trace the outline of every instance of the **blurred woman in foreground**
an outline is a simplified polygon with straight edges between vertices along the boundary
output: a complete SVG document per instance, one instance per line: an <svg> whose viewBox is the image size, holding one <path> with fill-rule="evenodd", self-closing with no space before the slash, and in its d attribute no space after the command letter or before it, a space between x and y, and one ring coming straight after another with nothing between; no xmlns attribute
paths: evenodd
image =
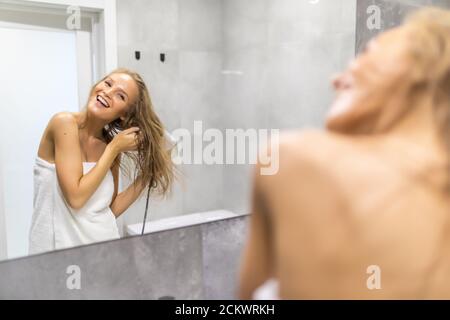
<svg viewBox="0 0 450 320"><path fill-rule="evenodd" d="M368 44L367 49L352 62L348 70L333 81L337 96L326 120L327 130L285 133L279 146L280 168L277 174L270 176L255 175L250 234L241 270L240 298L251 298L254 290L270 278L278 279L279 297L285 299L353 299L392 298L409 299L450 298L450 11L427 7L415 13L402 26L382 34Z"/></svg>

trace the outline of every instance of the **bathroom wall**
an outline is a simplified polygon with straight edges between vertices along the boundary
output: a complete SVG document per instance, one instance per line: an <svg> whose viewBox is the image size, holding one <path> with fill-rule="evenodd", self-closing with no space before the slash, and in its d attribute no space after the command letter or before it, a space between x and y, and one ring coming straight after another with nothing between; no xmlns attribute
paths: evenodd
<svg viewBox="0 0 450 320"><path fill-rule="evenodd" d="M345 67L354 54L356 0L323 0L315 2L304 0L224 0L224 70L236 71L223 76L224 92L221 108L226 113L223 120L226 127L296 129L308 126L321 127L326 112L333 98L330 82L331 76ZM248 201L251 187L251 166L225 166L224 173L224 205L226 209L238 212L250 212Z"/></svg>
<svg viewBox="0 0 450 320"><path fill-rule="evenodd" d="M134 69L142 75L147 83L157 113L170 132L177 128L183 127L193 131L194 120L202 120L204 129L211 127L218 128L221 122L222 114L220 108L222 81L220 72L222 63L222 0L117 0L118 42L119 65ZM219 166L195 165L182 165L180 169L179 181L175 186L173 194L170 198L163 200L154 198L149 203L150 220L177 215L222 208L222 179L223 169ZM124 216L124 225L141 222L145 206L145 196L132 206ZM141 51L141 60L135 60L135 51ZM160 53L165 53L165 63L160 62Z"/></svg>
<svg viewBox="0 0 450 320"><path fill-rule="evenodd" d="M175 299L235 299L237 290L239 264L248 224L247 215L208 223L118 240L6 261L0 262L0 299L159 299L163 297L171 297ZM69 266L79 267L81 289L68 289L67 282L72 283L70 277L75 274Z"/></svg>
<svg viewBox="0 0 450 320"><path fill-rule="evenodd" d="M316 3L307 0L117 0L119 65L135 69L143 75L149 86L156 110L170 131L181 126L192 130L194 120L202 120L204 129L211 127L222 129L252 128L259 129L275 128L284 129L301 128L307 126L321 126L326 111L333 97L329 80L332 74L343 69L354 54L356 0L321 0ZM176 186L173 197L165 201L151 200L150 219L216 209L226 209L239 213L250 212L249 197L251 186L251 165L236 165L219 166L203 165L182 165L182 183ZM142 219L145 203L145 198L134 204L124 216L124 224L136 223ZM134 57L135 50L141 51L141 60L137 61ZM160 53L166 53L166 63L159 62Z"/></svg>
<svg viewBox="0 0 450 320"><path fill-rule="evenodd" d="M400 25L408 13L421 7L429 5L446 8L450 8L450 0L358 0L357 5L356 52L359 52L369 40L381 32ZM379 15L380 19L379 28L367 23L367 20L374 16L372 15Z"/></svg>

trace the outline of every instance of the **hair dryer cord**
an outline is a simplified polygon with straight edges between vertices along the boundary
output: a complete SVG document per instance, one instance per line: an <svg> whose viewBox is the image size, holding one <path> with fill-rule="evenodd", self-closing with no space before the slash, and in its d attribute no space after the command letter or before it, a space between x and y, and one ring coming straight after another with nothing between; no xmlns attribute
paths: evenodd
<svg viewBox="0 0 450 320"><path fill-rule="evenodd" d="M148 188L146 203L145 212L143 220L141 235L143 235L145 230L146 221L147 219L147 215L149 199L150 191L152 186L152 182L150 182Z"/></svg>

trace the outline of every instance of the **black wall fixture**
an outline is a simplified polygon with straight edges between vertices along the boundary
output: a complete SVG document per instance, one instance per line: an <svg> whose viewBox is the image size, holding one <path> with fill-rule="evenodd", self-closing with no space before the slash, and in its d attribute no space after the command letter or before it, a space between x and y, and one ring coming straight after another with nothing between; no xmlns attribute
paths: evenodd
<svg viewBox="0 0 450 320"><path fill-rule="evenodd" d="M165 57L166 59L165 54L166 53L160 53L160 60L163 64L165 61Z"/></svg>
<svg viewBox="0 0 450 320"><path fill-rule="evenodd" d="M140 51L135 51L135 56L136 60L140 60L141 55Z"/></svg>

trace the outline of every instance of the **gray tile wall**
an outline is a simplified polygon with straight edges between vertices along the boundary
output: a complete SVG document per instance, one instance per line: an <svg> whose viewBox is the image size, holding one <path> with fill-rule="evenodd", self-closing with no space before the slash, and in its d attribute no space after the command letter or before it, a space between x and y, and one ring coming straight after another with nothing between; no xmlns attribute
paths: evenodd
<svg viewBox="0 0 450 320"><path fill-rule="evenodd" d="M241 218L222 221L221 223L207 224L201 225L202 231L203 276L203 296L209 299L233 299L237 297L237 293L238 273L241 254L246 238L248 225Z"/></svg>
<svg viewBox="0 0 450 320"><path fill-rule="evenodd" d="M149 87L150 93L157 113L170 132L177 128L183 127L192 131L194 120L202 120L204 129L220 126L222 117L220 108L222 81L220 72L222 64L222 0L117 0L118 39L119 65L133 69L141 74ZM173 195L166 199L155 198L150 201L149 214L150 220L195 212L212 210L222 208L222 168L218 166L196 165L182 165L179 183L175 185ZM132 205L122 218L124 226L142 221L145 204L145 196ZM135 60L134 51L141 51L141 60ZM167 56L163 64L159 59L161 52Z"/></svg>
<svg viewBox="0 0 450 320"><path fill-rule="evenodd" d="M224 0L224 69L242 72L224 75L224 94L222 108L225 112L223 122L227 127L292 129L310 126L320 127L333 97L329 80L333 74L343 69L354 55L356 0L322 0L315 4L310 1L288 0ZM250 212L250 206L248 201L251 187L251 166L234 165L224 167L223 198L224 208L238 212Z"/></svg>
<svg viewBox="0 0 450 320"><path fill-rule="evenodd" d="M18 259L0 262L0 299L157 299L168 296L177 299L236 299L237 277L238 267L247 227L247 215L200 225L107 242ZM81 270L81 290L67 290L66 282L69 276L66 272L69 265L78 265Z"/></svg>
<svg viewBox="0 0 450 320"><path fill-rule="evenodd" d="M400 25L403 21L407 14L421 7L431 5L446 8L450 8L450 0L357 0L357 9L356 48L356 52L359 52L369 40L381 32ZM380 28L369 29L367 26L367 19L375 12L373 11L368 12L368 8L375 5L379 8L380 16Z"/></svg>

